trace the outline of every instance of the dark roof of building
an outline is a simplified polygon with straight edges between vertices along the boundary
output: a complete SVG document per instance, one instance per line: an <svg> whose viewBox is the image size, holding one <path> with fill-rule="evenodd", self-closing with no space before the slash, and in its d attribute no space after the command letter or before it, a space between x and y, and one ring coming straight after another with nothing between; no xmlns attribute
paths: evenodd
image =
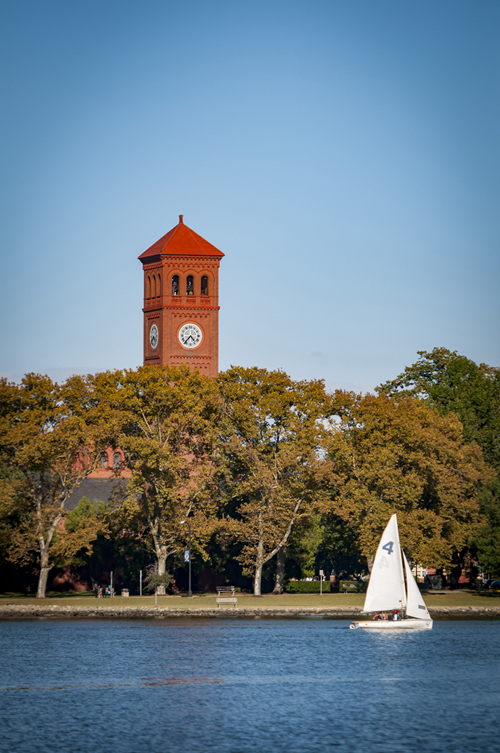
<svg viewBox="0 0 500 753"><path fill-rule="evenodd" d="M110 479L103 479L87 478L81 483L69 498L66 503L66 509L73 510L76 508L83 497L87 497L91 502L95 503L101 501L108 502L111 496L113 491L117 484L125 488L127 482L123 479L112 478Z"/></svg>

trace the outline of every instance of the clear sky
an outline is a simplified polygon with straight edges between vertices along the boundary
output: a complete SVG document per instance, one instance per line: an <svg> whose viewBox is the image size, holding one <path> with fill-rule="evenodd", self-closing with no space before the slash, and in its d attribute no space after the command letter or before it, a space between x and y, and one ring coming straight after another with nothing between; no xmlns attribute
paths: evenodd
<svg viewBox="0 0 500 753"><path fill-rule="evenodd" d="M478 361L500 366L499 309L500 149L499 145L500 3L496 0L302 0L182 0L79 0L3 0L0 5L1 100L1 207L0 372L13 380L32 370L61 380L71 374L138 366L142 361L142 267L136 257L184 217L185 223L225 253L220 272L220 369L235 365L285 369L293 378L324 378L329 386L368 391L416 360L416 351L445 346Z"/></svg>

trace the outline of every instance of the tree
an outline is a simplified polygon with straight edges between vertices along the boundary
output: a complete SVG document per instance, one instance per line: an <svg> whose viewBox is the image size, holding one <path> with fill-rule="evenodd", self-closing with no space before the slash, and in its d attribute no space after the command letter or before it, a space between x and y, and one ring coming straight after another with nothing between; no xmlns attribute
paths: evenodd
<svg viewBox="0 0 500 753"><path fill-rule="evenodd" d="M9 382L4 378L0 378L0 561L6 562L9 558L9 552L12 541L12 533L19 524L21 515L17 501L19 497L19 489L23 479L22 475L15 467L13 460L15 449L12 443L13 439L11 429L13 418L19 411L21 407L21 394L17 385Z"/></svg>
<svg viewBox="0 0 500 753"><path fill-rule="evenodd" d="M423 400L442 415L454 412L462 422L464 439L468 442L477 442L482 448L484 457L487 463L500 471L500 369L483 364L478 365L466 357L442 348L434 348L433 352L417 351L420 357L416 363L405 368L404 372L394 379L386 382L377 388L377 392L393 396L404 392Z"/></svg>
<svg viewBox="0 0 500 753"><path fill-rule="evenodd" d="M219 375L218 382L224 402L225 422L221 428L222 436L221 452L225 485L223 491L226 508L224 523L226 534L243 544L238 560L254 579L254 595L261 596L262 568L286 545L298 515L321 493L325 469L322 445L325 430L322 422L328 403L323 382L319 380L297 382L281 371L268 371L264 369L234 367Z"/></svg>
<svg viewBox="0 0 500 753"><path fill-rule="evenodd" d="M485 487L480 488L478 497L480 509L483 521L481 526L471 538L469 544L472 553L477 555L485 573L492 577L500 577L500 484L497 476L490 489Z"/></svg>
<svg viewBox="0 0 500 753"><path fill-rule="evenodd" d="M500 442L500 370L482 363L478 365L466 357L442 348L435 348L432 352L418 351L420 358L395 379L382 384L377 391L390 395L410 394L424 401L443 415L454 412L462 422L464 441L479 443L487 463L496 469L497 476L492 485L479 490L478 497L481 513L485 522L469 542L470 550L477 553L487 573L500 574L500 555L498 545L500 541Z"/></svg>
<svg viewBox="0 0 500 753"><path fill-rule="evenodd" d="M75 538L63 529L67 500L87 475L97 467L103 451L113 440L114 422L105 402L96 398L93 378L75 376L58 386L45 376L27 374L19 385L1 381L2 406L0 428L0 451L3 467L8 470L3 479L3 507L5 511L6 499L12 508L11 512L17 519L10 529L9 559L19 563L26 563L37 551L39 570L37 598L44 598L48 575L54 563L55 550L60 555L73 552L76 538L81 548L90 543L88 537L93 535L91 528L86 529L87 540L81 531Z"/></svg>
<svg viewBox="0 0 500 753"><path fill-rule="evenodd" d="M292 533L290 543L290 550L289 554L300 568L303 577L314 577L316 570L316 562L324 537L325 529L321 515L312 513L302 517L296 524Z"/></svg>
<svg viewBox="0 0 500 753"><path fill-rule="evenodd" d="M328 562L339 577L342 573L351 574L359 574L366 568L366 558L361 556L357 545L355 531L346 521L333 512L329 512L322 516L323 538L320 547L320 555L323 562Z"/></svg>
<svg viewBox="0 0 500 753"><path fill-rule="evenodd" d="M100 502L92 507L89 512L100 516L104 525L96 539L92 541L91 551L80 552L70 560L69 564L83 569L88 582L95 583L109 582L109 573L113 570L113 581L117 589L121 587L127 587L131 590L139 591L140 571L146 569L151 559L150 542L140 520L132 518L123 503L126 492L122 486L117 484L107 503ZM77 510L88 503L84 500L78 506ZM84 508L79 517L79 522L86 513Z"/></svg>
<svg viewBox="0 0 500 753"><path fill-rule="evenodd" d="M57 554L74 567L80 567L86 564L93 551L93 544L100 536L106 538L111 534L109 520L111 510L109 504L102 501L94 503L84 496L80 501L75 509L68 513L64 519L64 523L61 533L56 533L52 554L54 558Z"/></svg>
<svg viewBox="0 0 500 753"><path fill-rule="evenodd" d="M133 371L115 372L109 375L109 384L102 383L102 389L115 391L114 405L120 416L121 429L118 443L125 454L126 464L133 474L127 486L127 496L124 513L139 526L147 530L157 563L155 575L159 583L165 574L167 559L179 551L186 541L187 533L181 522L188 517L190 521L193 548L204 556L205 546L215 526L217 454L218 425L220 413L220 401L215 383L197 371L190 371L188 367L153 367L145 366ZM164 593L164 585L160 585L158 593Z"/></svg>
<svg viewBox="0 0 500 753"><path fill-rule="evenodd" d="M355 532L360 551L368 558L372 557L383 529L392 514L397 511L402 543L411 559L437 567L450 564L453 552L461 549L481 524L477 497L478 485L491 483L494 475L485 463L478 444L463 442L461 425L455 415L441 416L423 403L407 395L390 398L383 394L362 396L338 391L335 395L336 409L341 423L332 429L329 456L336 476L330 509L348 522Z"/></svg>

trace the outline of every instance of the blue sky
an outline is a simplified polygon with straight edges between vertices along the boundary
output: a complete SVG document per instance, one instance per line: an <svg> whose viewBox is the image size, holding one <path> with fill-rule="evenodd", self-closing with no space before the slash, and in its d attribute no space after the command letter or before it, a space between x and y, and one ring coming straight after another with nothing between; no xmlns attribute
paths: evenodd
<svg viewBox="0 0 500 753"><path fill-rule="evenodd" d="M220 291L220 369L235 365L285 369L293 378L324 378L328 386L368 391L415 361L417 351L444 346L478 361L500 366L499 308L499 155L500 4L495 0L421 0L417 2L357 0L163 2L10 0L0 3L0 41L2 104L1 211L0 372L13 380L32 370L63 380L70 374L138 366L142 360L142 270L136 257L184 217L185 223L223 251Z"/></svg>

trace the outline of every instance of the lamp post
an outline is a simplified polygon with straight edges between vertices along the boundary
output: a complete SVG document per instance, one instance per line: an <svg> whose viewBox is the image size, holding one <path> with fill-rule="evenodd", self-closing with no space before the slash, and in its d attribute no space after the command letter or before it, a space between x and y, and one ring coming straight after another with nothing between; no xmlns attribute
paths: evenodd
<svg viewBox="0 0 500 753"><path fill-rule="evenodd" d="M182 525L186 522L188 526L189 546L188 550L184 552L184 560L187 560L189 568L188 573L189 573L188 578L189 578L188 583L188 597L190 598L192 597L191 582L191 531L190 524L189 520L182 520L180 525Z"/></svg>

